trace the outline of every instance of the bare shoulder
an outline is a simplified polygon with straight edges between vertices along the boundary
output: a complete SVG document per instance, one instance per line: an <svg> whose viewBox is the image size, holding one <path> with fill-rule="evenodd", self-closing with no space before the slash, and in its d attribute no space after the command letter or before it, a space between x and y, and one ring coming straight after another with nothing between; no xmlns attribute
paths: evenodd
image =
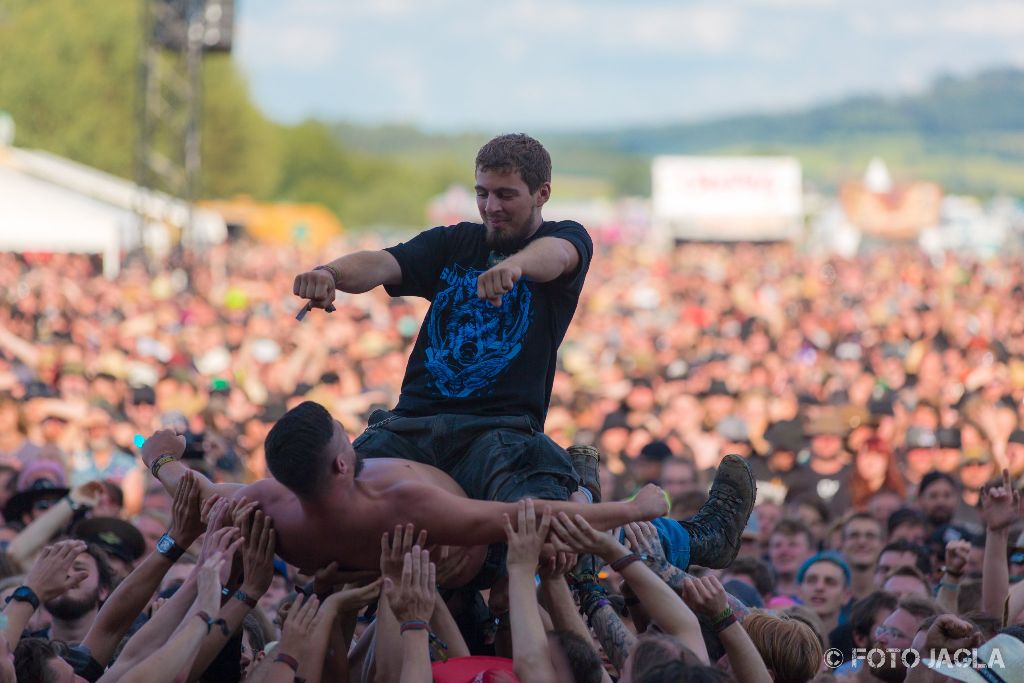
<svg viewBox="0 0 1024 683"><path fill-rule="evenodd" d="M274 479L264 479L253 483L240 487L232 497L235 498L242 497L262 503L268 503L280 499L283 495L292 496L294 495L285 487Z"/></svg>

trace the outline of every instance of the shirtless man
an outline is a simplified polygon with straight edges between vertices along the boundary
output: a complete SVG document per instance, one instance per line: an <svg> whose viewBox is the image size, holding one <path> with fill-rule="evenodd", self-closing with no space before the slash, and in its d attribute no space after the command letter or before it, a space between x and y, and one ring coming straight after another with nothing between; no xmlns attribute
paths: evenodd
<svg viewBox="0 0 1024 683"><path fill-rule="evenodd" d="M266 439L266 462L274 477L250 484L215 484L199 476L203 500L212 494L254 501L272 518L278 539L277 552L284 560L309 574L335 560L346 569L375 569L379 563L381 535L407 523L428 531L430 544L469 547L470 558L458 583L465 583L485 570L480 580L500 572L505 559L487 545L504 543L503 512L514 518L516 504L469 499L452 478L434 467L402 459L378 458L362 460L354 450L342 426L321 405L308 401L292 409L276 423ZM723 566L730 561L753 502L753 481L744 462L727 458L722 465L702 522L670 523L677 526L677 542L684 541L683 556L704 566ZM632 501L590 504L545 500L553 513L581 514L596 529L608 530L633 521L651 520L668 513L663 491L649 484ZM178 461L184 448L184 438L162 429L144 442L142 458L169 492L173 492L188 469ZM725 499L743 499L749 502L730 516ZM743 473L749 478L749 489L743 489Z"/></svg>

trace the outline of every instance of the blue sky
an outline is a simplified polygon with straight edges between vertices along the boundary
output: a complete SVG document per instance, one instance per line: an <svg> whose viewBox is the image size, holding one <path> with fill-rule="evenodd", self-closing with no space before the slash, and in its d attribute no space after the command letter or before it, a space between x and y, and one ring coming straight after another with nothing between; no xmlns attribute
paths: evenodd
<svg viewBox="0 0 1024 683"><path fill-rule="evenodd" d="M235 54L261 107L277 121L294 122L310 116L364 123L410 123L434 130L590 129L699 119L730 113L792 109L857 93L898 94L923 89L938 73L967 74L992 65L1024 65L1024 2L1003 0L587 0L238 0Z"/></svg>

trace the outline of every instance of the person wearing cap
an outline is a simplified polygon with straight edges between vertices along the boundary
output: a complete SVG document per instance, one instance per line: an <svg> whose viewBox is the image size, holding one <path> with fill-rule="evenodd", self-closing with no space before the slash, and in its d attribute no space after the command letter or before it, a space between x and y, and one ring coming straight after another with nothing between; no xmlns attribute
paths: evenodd
<svg viewBox="0 0 1024 683"><path fill-rule="evenodd" d="M957 471L961 464L962 456L962 447L961 430L955 426L950 428L940 428L935 431L938 448L934 458L934 469L938 471L953 474Z"/></svg>
<svg viewBox="0 0 1024 683"><path fill-rule="evenodd" d="M824 407L807 424L805 430L810 437L810 458L808 465L810 472L816 477L815 492L825 503L833 515L841 514L849 509L851 502L849 488L850 472L849 455L844 448L844 438L851 427L850 418L845 412L833 407Z"/></svg>
<svg viewBox="0 0 1024 683"><path fill-rule="evenodd" d="M851 597L850 589L852 578L851 570L840 554L832 552L821 552L806 560L799 569L796 576L797 594L801 601L815 612L821 620L827 632L834 629L840 624L840 613Z"/></svg>
<svg viewBox="0 0 1024 683"><path fill-rule="evenodd" d="M913 495L925 475L934 470L935 461L938 451L938 440L933 430L920 427L912 427L907 430L906 435L903 456L905 467L903 473L908 485L908 493Z"/></svg>
<svg viewBox="0 0 1024 683"><path fill-rule="evenodd" d="M118 449L111 435L112 419L110 414L99 408L91 408L82 426L86 433L86 448L73 453L70 460L70 472L69 479L72 486L89 481L109 479L122 486L131 500L142 501L144 485L144 477L134 456Z"/></svg>
<svg viewBox="0 0 1024 683"><path fill-rule="evenodd" d="M77 538L97 547L104 555L112 574L112 584L116 587L133 569L136 562L146 552L146 543L140 531L132 523L113 517L91 517L76 524L71 532L72 537Z"/></svg>
<svg viewBox="0 0 1024 683"><path fill-rule="evenodd" d="M496 137L481 148L475 161L478 203L483 224L464 222L454 226L433 228L389 249L352 253L296 276L292 293L309 301L306 308L334 309L335 292L362 293L383 286L391 296L417 296L431 302L410 356L397 405L391 411L379 410L370 415L367 430L352 443L365 458L403 458L431 464L452 476L471 498L509 502L525 495L562 500L577 492L581 476L592 500L600 500L597 451L567 452L542 433L554 379L557 351L574 315L594 250L586 228L574 221L545 222L541 212L551 193L551 157L538 141L521 133Z"/></svg>
<svg viewBox="0 0 1024 683"><path fill-rule="evenodd" d="M963 449L961 464L959 472L961 487L960 496L954 516L954 520L959 524L980 530L982 525L982 521L978 509L980 502L982 488L996 475L995 466L991 453L986 447L974 446Z"/></svg>
<svg viewBox="0 0 1024 683"><path fill-rule="evenodd" d="M921 479L917 495L916 505L925 516L928 525L927 532L931 533L952 523L960 498L956 481L948 474L932 471L927 474Z"/></svg>
<svg viewBox="0 0 1024 683"><path fill-rule="evenodd" d="M769 445L768 456L752 456L750 460L751 468L759 484L774 484L784 487L786 491L792 490L805 491L815 489L818 479L806 466L800 463L799 456L805 449L805 442L802 425L796 420L788 420L775 423L765 430L765 438Z"/></svg>
<svg viewBox="0 0 1024 683"><path fill-rule="evenodd" d="M662 478L663 464L674 456L668 445L661 441L656 440L645 445L640 451L639 455L631 463L632 474L638 488L650 483L659 484Z"/></svg>
<svg viewBox="0 0 1024 683"><path fill-rule="evenodd" d="M17 478L17 493L9 499L3 510L4 520L9 524L26 526L41 515L62 498L67 495L70 489L66 486L64 468L59 462L47 459L37 459L27 464Z"/></svg>

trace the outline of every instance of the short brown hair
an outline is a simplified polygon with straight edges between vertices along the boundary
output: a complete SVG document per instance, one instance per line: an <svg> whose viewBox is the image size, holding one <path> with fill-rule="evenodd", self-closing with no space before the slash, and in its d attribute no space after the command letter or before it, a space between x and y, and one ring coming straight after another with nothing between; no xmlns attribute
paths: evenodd
<svg viewBox="0 0 1024 683"><path fill-rule="evenodd" d="M902 576L903 577L911 577L920 581L925 588L925 592L930 594L932 590L931 584L925 575L915 566L906 565L897 568L890 572L885 578L885 582L894 577Z"/></svg>
<svg viewBox="0 0 1024 683"><path fill-rule="evenodd" d="M807 540L809 548L813 550L816 546L812 531L803 521L796 519L787 517L780 520L774 528L768 540L778 535L782 535L791 537L804 535Z"/></svg>
<svg viewBox="0 0 1024 683"><path fill-rule="evenodd" d="M534 195L543 184L551 182L551 159L549 154L540 142L524 133L502 135L492 139L481 148L476 156L475 165L476 170L507 172L517 172L527 186L530 193Z"/></svg>
<svg viewBox="0 0 1024 683"><path fill-rule="evenodd" d="M913 595L907 595L900 599L898 604L898 608L908 612L919 619L923 620L929 617L947 613L935 601L917 596Z"/></svg>
<svg viewBox="0 0 1024 683"><path fill-rule="evenodd" d="M805 683L813 678L820 667L823 655L822 645L818 637L806 623L788 616L775 616L759 610L755 610L742 620L742 625L764 661L767 668L772 672L775 683Z"/></svg>

